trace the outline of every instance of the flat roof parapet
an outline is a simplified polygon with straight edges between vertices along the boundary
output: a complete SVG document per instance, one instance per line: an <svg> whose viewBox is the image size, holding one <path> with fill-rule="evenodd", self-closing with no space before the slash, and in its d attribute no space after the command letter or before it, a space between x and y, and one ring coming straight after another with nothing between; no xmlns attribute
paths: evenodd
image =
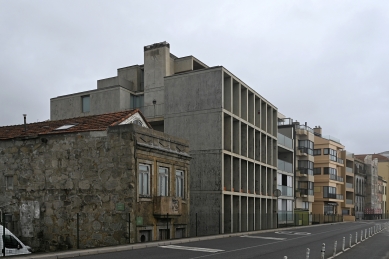
<svg viewBox="0 0 389 259"><path fill-rule="evenodd" d="M169 48L170 48L170 44L168 42L164 41L165 42L155 43L151 45L148 45L144 47L144 51L151 50L157 48L163 47L165 46Z"/></svg>

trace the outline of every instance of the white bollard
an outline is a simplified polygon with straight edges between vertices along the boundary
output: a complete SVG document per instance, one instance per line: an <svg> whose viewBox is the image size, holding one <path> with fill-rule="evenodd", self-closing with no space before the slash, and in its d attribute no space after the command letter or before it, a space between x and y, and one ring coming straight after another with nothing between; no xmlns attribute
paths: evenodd
<svg viewBox="0 0 389 259"><path fill-rule="evenodd" d="M322 244L321 255L321 259L324 259L325 257L325 243Z"/></svg>
<svg viewBox="0 0 389 259"><path fill-rule="evenodd" d="M363 230L361 230L360 242L361 241L362 243L363 235Z"/></svg>
<svg viewBox="0 0 389 259"><path fill-rule="evenodd" d="M367 229L365 229L365 235L364 239L366 239L367 235Z"/></svg>
<svg viewBox="0 0 389 259"><path fill-rule="evenodd" d="M368 238L369 237L371 237L371 233L370 230L372 229L369 228Z"/></svg>
<svg viewBox="0 0 389 259"><path fill-rule="evenodd" d="M355 244L359 243L358 242L358 232L356 232L355 239Z"/></svg>
<svg viewBox="0 0 389 259"><path fill-rule="evenodd" d="M338 241L335 241L334 246L333 256L335 257L336 256L337 242Z"/></svg>
<svg viewBox="0 0 389 259"><path fill-rule="evenodd" d="M287 256L284 256L284 259L287 259Z"/></svg>
<svg viewBox="0 0 389 259"><path fill-rule="evenodd" d="M352 234L350 234L349 245L350 249L352 245L351 246L352 242Z"/></svg>
<svg viewBox="0 0 389 259"><path fill-rule="evenodd" d="M306 253L306 259L309 259L310 254L310 250L311 249L307 248Z"/></svg>
<svg viewBox="0 0 389 259"><path fill-rule="evenodd" d="M343 237L342 250L344 253L345 249L345 237Z"/></svg>

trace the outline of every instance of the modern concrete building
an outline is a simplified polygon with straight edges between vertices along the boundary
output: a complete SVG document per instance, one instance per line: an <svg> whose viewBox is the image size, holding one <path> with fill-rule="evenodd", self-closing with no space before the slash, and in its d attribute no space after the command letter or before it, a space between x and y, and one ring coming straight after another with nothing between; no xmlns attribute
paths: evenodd
<svg viewBox="0 0 389 259"><path fill-rule="evenodd" d="M278 130L278 144L279 148L278 155L278 189L289 191L281 196L282 203L290 204L294 208L286 211L287 215L291 214L292 209L297 218L298 214L304 224L309 223L309 215L312 211L312 204L314 200L314 178L313 174L314 164L313 147L314 149L314 137L313 130L307 124L301 125L298 121L294 121L290 118L286 118L279 113ZM279 212L285 213L285 206L279 202ZM291 179L291 183L287 180Z"/></svg>
<svg viewBox="0 0 389 259"><path fill-rule="evenodd" d="M344 195L342 191L344 187L344 179L341 175L345 163L341 157L341 152L344 148L339 139L329 136L322 135L322 129L320 126L314 128L314 156L315 154L314 163L314 181L315 185L314 190L314 200L312 212L314 214L337 215L342 215L342 206L344 203Z"/></svg>
<svg viewBox="0 0 389 259"><path fill-rule="evenodd" d="M0 185L6 187L1 189L0 200L2 212L12 215L12 220L7 226L19 237L37 251L47 251L104 246L165 239L187 237L189 232L189 197L188 182L190 158L187 141L152 129L138 110L128 111L53 121L48 121L23 125L0 127Z"/></svg>
<svg viewBox="0 0 389 259"><path fill-rule="evenodd" d="M198 235L261 229L275 226L277 207L275 193L277 182L277 108L224 67L209 67L194 57L190 56L179 58L170 53L170 45L165 42L144 46L144 64L118 69L117 76L97 81L97 89L51 99L51 119L56 119L129 109L137 107L141 109L153 128L189 140L193 159L191 163L191 214L192 232L197 225Z"/></svg>

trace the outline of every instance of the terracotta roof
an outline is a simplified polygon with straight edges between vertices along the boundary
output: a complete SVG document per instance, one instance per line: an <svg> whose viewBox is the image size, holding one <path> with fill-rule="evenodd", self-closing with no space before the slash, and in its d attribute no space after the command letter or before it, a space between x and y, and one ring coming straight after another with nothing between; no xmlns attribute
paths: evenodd
<svg viewBox="0 0 389 259"><path fill-rule="evenodd" d="M0 127L0 140L4 140L18 138L25 138L44 135L59 134L92 131L105 131L110 126L114 126L119 124L134 114L139 113L150 128L152 128L143 115L138 109L130 110L118 112L96 115L66 119L54 121L48 121L26 124L27 131L26 132L24 124L11 126ZM75 125L65 129L56 130L60 127L65 125Z"/></svg>
<svg viewBox="0 0 389 259"><path fill-rule="evenodd" d="M355 157L363 161L364 161L364 159L367 155L371 155L373 160L374 159L377 158L379 162L389 162L389 158L386 157L382 155L378 154L362 154L358 155L355 155Z"/></svg>

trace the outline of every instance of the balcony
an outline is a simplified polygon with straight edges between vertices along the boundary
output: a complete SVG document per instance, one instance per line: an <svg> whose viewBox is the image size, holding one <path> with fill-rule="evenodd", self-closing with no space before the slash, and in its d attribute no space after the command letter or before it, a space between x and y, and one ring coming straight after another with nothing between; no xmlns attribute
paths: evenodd
<svg viewBox="0 0 389 259"><path fill-rule="evenodd" d="M298 151L297 155L303 156L312 155L313 155L313 150L303 146L299 147L301 146L298 147Z"/></svg>
<svg viewBox="0 0 389 259"><path fill-rule="evenodd" d="M338 143L341 144L340 141L340 139L334 137L329 135L322 135L321 137L325 139L327 139Z"/></svg>
<svg viewBox="0 0 389 259"><path fill-rule="evenodd" d="M341 163L339 164L344 164L344 160L338 157L336 162Z"/></svg>
<svg viewBox="0 0 389 259"><path fill-rule="evenodd" d="M313 129L308 126L304 125L300 125L296 124L296 130L305 130L312 133L312 134L314 133Z"/></svg>
<svg viewBox="0 0 389 259"><path fill-rule="evenodd" d="M353 184L351 183L346 183L346 188L354 189L353 188Z"/></svg>
<svg viewBox="0 0 389 259"><path fill-rule="evenodd" d="M346 199L346 204L348 204L352 205L353 204L353 200L351 199Z"/></svg>
<svg viewBox="0 0 389 259"><path fill-rule="evenodd" d="M343 200L343 196L344 197L342 194L338 194L328 193L326 197L323 193L323 198L327 198L334 199Z"/></svg>
<svg viewBox="0 0 389 259"><path fill-rule="evenodd" d="M351 173L352 174L353 173L353 169L349 167L346 167L346 171L347 173Z"/></svg>
<svg viewBox="0 0 389 259"><path fill-rule="evenodd" d="M281 190L281 196L284 196L293 197L293 191L292 187L285 186L281 185L278 185L278 189Z"/></svg>
<svg viewBox="0 0 389 259"><path fill-rule="evenodd" d="M300 196L309 196L307 195L312 196L314 195L314 191L311 189L299 189L298 191L300 192Z"/></svg>
<svg viewBox="0 0 389 259"><path fill-rule="evenodd" d="M278 169L282 171L288 172L289 173L293 173L293 167L291 163L278 159Z"/></svg>
<svg viewBox="0 0 389 259"><path fill-rule="evenodd" d="M278 144L288 148L291 149L293 149L293 140L291 138L287 137L280 133L278 133Z"/></svg>
<svg viewBox="0 0 389 259"><path fill-rule="evenodd" d="M352 158L353 160L354 157L354 153L353 153L346 151L346 157Z"/></svg>
<svg viewBox="0 0 389 259"><path fill-rule="evenodd" d="M307 175L313 175L313 170L308 168L299 167L298 169L297 176L299 176L303 177Z"/></svg>
<svg viewBox="0 0 389 259"><path fill-rule="evenodd" d="M340 182L344 182L344 178L336 175L330 174L329 177L330 179L336 181Z"/></svg>
<svg viewBox="0 0 389 259"><path fill-rule="evenodd" d="M170 216L174 217L176 216L180 216L182 212L182 201L180 198L167 196L155 196L153 199L153 204L154 208L153 212L155 217L165 217Z"/></svg>

